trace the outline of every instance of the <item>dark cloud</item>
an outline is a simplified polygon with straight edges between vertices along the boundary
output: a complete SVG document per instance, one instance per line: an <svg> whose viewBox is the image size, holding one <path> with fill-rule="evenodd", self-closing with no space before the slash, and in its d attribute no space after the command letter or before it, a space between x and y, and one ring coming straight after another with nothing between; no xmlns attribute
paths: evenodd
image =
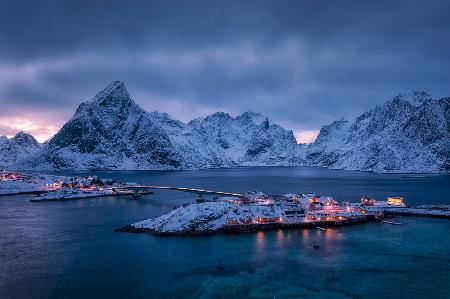
<svg viewBox="0 0 450 299"><path fill-rule="evenodd" d="M446 1L243 1L0 1L0 118L32 110L43 115L49 110L61 112L50 121L60 124L70 115L79 103L90 98L112 80L123 80L135 100L147 109L165 111L187 120L218 109L237 114L247 110L260 111L276 121L296 130L317 130L324 124L343 116L350 118L402 92L423 88L436 96L449 96L450 42L450 2Z"/></svg>

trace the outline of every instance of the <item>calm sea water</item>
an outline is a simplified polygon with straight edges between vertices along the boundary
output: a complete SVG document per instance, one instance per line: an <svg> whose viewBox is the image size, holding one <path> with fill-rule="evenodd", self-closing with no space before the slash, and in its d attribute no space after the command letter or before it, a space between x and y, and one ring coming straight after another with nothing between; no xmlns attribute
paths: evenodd
<svg viewBox="0 0 450 299"><path fill-rule="evenodd" d="M115 228L144 219L158 216L185 202L192 202L196 196L170 191L159 191L153 195L145 196L138 200L127 198L104 198L52 203L29 203L30 196L0 197L0 298L175 298L289 298L304 297L329 298L450 298L450 220L402 216L397 220L404 225L394 226L375 223L331 229L325 232L314 230L284 230L235 235L222 235L203 237L158 237L141 234L114 233ZM158 185L197 187L226 191L243 192L249 190L260 190L270 194L281 194L289 192L311 192L333 196L339 200L357 201L363 195L371 195L381 199L389 195L404 196L409 204L450 204L450 176L417 177L404 175L391 175L309 168L240 168L197 171L165 172L100 172L97 176ZM214 268L221 258L227 269L219 274ZM311 248L314 242L322 245L318 251Z"/></svg>

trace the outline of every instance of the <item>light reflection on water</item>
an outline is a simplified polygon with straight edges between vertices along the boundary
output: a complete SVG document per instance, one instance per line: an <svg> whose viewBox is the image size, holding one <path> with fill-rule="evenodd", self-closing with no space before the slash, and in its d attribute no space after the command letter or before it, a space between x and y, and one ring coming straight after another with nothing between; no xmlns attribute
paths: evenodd
<svg viewBox="0 0 450 299"><path fill-rule="evenodd" d="M276 230L276 236L277 246L282 248L284 244L285 241L286 243L285 236L285 231L281 229L277 229L279 230Z"/></svg>
<svg viewBox="0 0 450 299"><path fill-rule="evenodd" d="M257 231L256 234L256 248L259 253L263 253L265 250L265 232L261 231Z"/></svg>

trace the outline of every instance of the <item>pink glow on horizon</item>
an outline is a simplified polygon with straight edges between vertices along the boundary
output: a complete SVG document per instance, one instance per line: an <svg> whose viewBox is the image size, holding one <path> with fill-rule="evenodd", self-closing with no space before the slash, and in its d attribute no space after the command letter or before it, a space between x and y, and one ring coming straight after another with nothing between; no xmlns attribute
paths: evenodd
<svg viewBox="0 0 450 299"><path fill-rule="evenodd" d="M58 131L67 120L68 119L58 119L64 116L54 111L48 111L45 113L27 113L21 117L15 116L0 116L0 136L4 135L10 138L20 131L26 132L34 136L35 139L42 143L48 140L58 132ZM294 135L298 143L302 143L306 144L314 142L320 130L294 130ZM177 117L182 119L182 121L187 121L182 117L184 111L190 111L192 107L184 105L179 106L174 103L172 103L171 116L173 113ZM212 111L205 111L201 110L194 114L198 114L194 116L198 117L204 114L210 114Z"/></svg>
<svg viewBox="0 0 450 299"><path fill-rule="evenodd" d="M314 142L319 132L319 130L303 130L301 131L296 131L295 130L294 135L297 141L297 143L304 143L308 144Z"/></svg>
<svg viewBox="0 0 450 299"><path fill-rule="evenodd" d="M60 127L53 124L51 120L39 117L16 117L0 116L0 135L4 135L10 138L16 134L21 131L31 134L34 138L40 142L44 142L56 134Z"/></svg>

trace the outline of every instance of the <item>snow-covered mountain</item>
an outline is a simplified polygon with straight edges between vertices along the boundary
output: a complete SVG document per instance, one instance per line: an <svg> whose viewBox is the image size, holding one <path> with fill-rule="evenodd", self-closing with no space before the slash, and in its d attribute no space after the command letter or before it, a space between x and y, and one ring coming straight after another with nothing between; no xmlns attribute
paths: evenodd
<svg viewBox="0 0 450 299"><path fill-rule="evenodd" d="M215 149L233 165L299 165L305 162L301 158L300 146L297 143L292 131L286 130L282 127L276 124L271 124L268 119L258 113L250 112L246 112L239 116L234 118L228 114L221 112L203 118L195 119L188 124L197 134L201 135L205 144L213 145Z"/></svg>
<svg viewBox="0 0 450 299"><path fill-rule="evenodd" d="M280 126L271 123L260 114L247 112L235 118L225 113L217 113L207 117L194 120L186 124L172 119L165 113L146 112L131 99L123 83L116 80L100 92L91 100L81 104L75 114L49 142L37 153L19 161L14 167L24 169L75 169L79 170L116 169L188 169L218 167L227 167L241 165L298 165L302 163L301 153L292 132L284 129Z"/></svg>
<svg viewBox="0 0 450 299"><path fill-rule="evenodd" d="M433 173L450 171L450 98L432 99L424 92L416 92L410 95L400 96L361 115L351 122L342 119L322 128L315 142L308 146L297 144L293 132L271 122L259 113L247 112L237 117L221 112L185 123L172 119L166 113L146 112L131 99L123 83L116 80L100 92L91 100L81 104L73 116L54 137L39 148L39 144L29 135L21 133L9 140L4 137L0 138L1 160L10 165L15 159L19 160L13 167L19 169L65 169L88 170L111 169L188 169L253 165L277 166L300 165L322 166L332 168L385 172ZM22 140L28 140L32 145L20 147Z"/></svg>
<svg viewBox="0 0 450 299"><path fill-rule="evenodd" d="M0 168L9 167L19 159L24 158L36 152L40 149L41 145L29 134L23 132L19 132L13 137L9 139L5 136L0 136Z"/></svg>
<svg viewBox="0 0 450 299"><path fill-rule="evenodd" d="M352 122L340 120L322 128L316 140L307 150L308 164L332 168L360 170L382 172L401 172L424 173L450 172L450 98L432 99L425 92L415 92L411 95L397 96L391 101L379 106L372 110L361 115Z"/></svg>

